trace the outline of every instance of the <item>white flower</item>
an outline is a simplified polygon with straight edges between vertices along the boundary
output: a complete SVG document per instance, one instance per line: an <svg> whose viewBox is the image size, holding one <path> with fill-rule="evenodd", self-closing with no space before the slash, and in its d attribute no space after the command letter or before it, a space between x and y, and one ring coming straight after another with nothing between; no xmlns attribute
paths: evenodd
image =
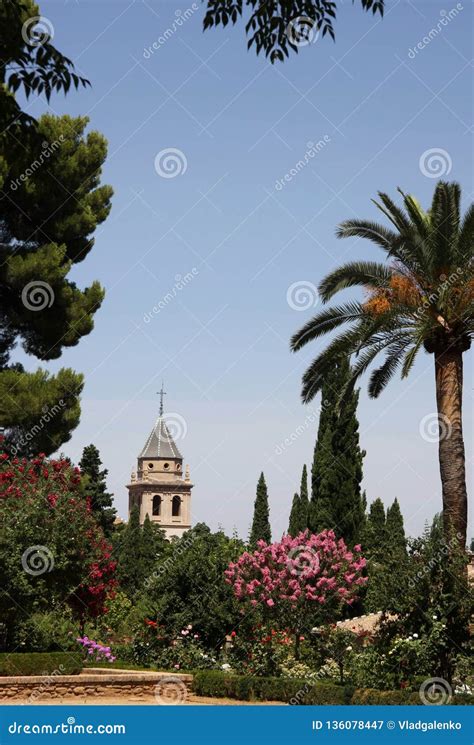
<svg viewBox="0 0 474 745"><path fill-rule="evenodd" d="M418 634L416 633L414 633L413 636L413 638L417 639L418 638Z"/></svg>
<svg viewBox="0 0 474 745"><path fill-rule="evenodd" d="M231 669L231 665L227 663L225 663L221 665L221 669L225 671Z"/></svg>
<svg viewBox="0 0 474 745"><path fill-rule="evenodd" d="M438 621L438 619L437 615L433 615L432 618L432 619L436 621L437 619Z"/></svg>
<svg viewBox="0 0 474 745"><path fill-rule="evenodd" d="M352 645L351 647L350 645L346 647L346 651L350 652L351 650L352 652Z"/></svg>
<svg viewBox="0 0 474 745"><path fill-rule="evenodd" d="M411 635L407 637L409 638L407 640L411 641L412 640L412 636Z"/></svg>

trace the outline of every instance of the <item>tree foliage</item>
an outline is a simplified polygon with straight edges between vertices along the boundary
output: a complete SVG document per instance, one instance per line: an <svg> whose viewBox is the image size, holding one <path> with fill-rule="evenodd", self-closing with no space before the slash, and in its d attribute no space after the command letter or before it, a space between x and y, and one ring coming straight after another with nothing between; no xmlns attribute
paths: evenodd
<svg viewBox="0 0 474 745"><path fill-rule="evenodd" d="M38 123L38 131L43 141L43 147L26 134L20 147L8 154L8 170L0 205L0 388L9 393L3 400L2 422L6 429L7 443L17 448L14 452L29 455L40 450L49 455L68 439L79 420L79 395L83 386L82 376L64 369L55 377L43 371L28 373L11 359L16 344L21 341L25 352L43 360L58 358L64 347L74 346L92 330L94 314L101 304L105 292L96 281L82 291L68 276L74 264L83 259L93 245L93 232L110 212L111 187L98 185L106 151L106 140L95 131L85 135L88 118L54 117L46 114ZM28 448L18 447L28 434Z"/></svg>
<svg viewBox="0 0 474 745"><path fill-rule="evenodd" d="M213 534L208 527L202 523L197 525L171 544L168 552L155 566L153 577L147 587L145 593L149 609L149 617L158 619L168 630L176 632L192 623L194 633L198 633L205 643L214 648L223 644L226 637L239 621L238 608L230 588L225 584L223 574L229 563L236 560L244 548L244 544L235 537L230 538L220 531Z"/></svg>
<svg viewBox="0 0 474 745"><path fill-rule="evenodd" d="M83 478L84 487L90 499L91 507L93 513L103 530L105 535L110 536L116 515L116 511L113 505L113 495L108 492L106 481L108 469L101 469L102 463L99 452L95 445L91 444L83 449L82 457L79 464Z"/></svg>
<svg viewBox="0 0 474 745"><path fill-rule="evenodd" d="M309 527L312 532L319 532L325 529L332 529L348 543L352 543L360 539L364 515L364 507L361 493L362 465L364 454L359 445L359 426L357 417L358 393L353 391L341 401L340 397L350 375L350 368L347 359L341 358L336 363L324 382L322 390L321 411L312 467L312 493L309 508Z"/></svg>
<svg viewBox="0 0 474 745"><path fill-rule="evenodd" d="M263 471L259 478L254 506L253 518L249 541L250 548L256 547L258 541L263 540L269 544L271 540L271 529L269 519L269 510L267 489Z"/></svg>
<svg viewBox="0 0 474 745"><path fill-rule="evenodd" d="M424 210L414 197L400 191L403 206L399 207L388 195L380 192L376 206L392 224L391 228L366 220L348 220L339 227L337 236L369 239L385 252L388 264L367 261L351 262L335 270L320 283L319 292L325 303L345 288L362 287L369 294L364 302L355 300L321 311L293 336L290 346L295 351L326 334L349 324L350 328L340 332L313 361L303 376L302 398L306 403L313 398L332 374L335 362L342 356L356 359L341 395L341 401L379 354L386 354L383 364L372 372L369 383L369 395L376 398L399 368L404 379L412 369L418 352L423 349L435 357L436 387L439 421L439 452L445 528L459 533L464 547L466 534L467 510L464 446L462 427L462 354L470 348L474 327L474 281L473 277L474 205L470 206L462 219L460 205L461 191L458 184L439 181L435 189L430 209Z"/></svg>
<svg viewBox="0 0 474 745"><path fill-rule="evenodd" d="M282 61L289 56L290 51L297 53L301 47L315 42L320 34L323 38L327 33L334 41L335 36L334 23L336 16L337 2L333 0L266 0L262 2L258 0L205 0L207 6L204 21L204 29L238 23L246 13L245 29L248 39L248 48L254 47L258 55L262 51L271 62ZM360 0L362 9L383 16L384 0Z"/></svg>
<svg viewBox="0 0 474 745"><path fill-rule="evenodd" d="M329 617L333 619L343 605L352 605L368 579L361 575L366 563L361 554L361 545L354 546L354 551L349 551L342 539L337 540L333 531L324 531L316 536L306 531L294 537L284 536L281 541L268 545L263 540L259 542L257 552L244 552L237 562L232 562L226 572L226 581L232 585L236 597L252 608L259 609L264 618L275 619L281 628L291 629L298 639L301 632Z"/></svg>
<svg viewBox="0 0 474 745"><path fill-rule="evenodd" d="M89 618L94 618L103 613L106 600L115 587L115 563L112 559L111 548L91 514L90 503L83 498L79 469L73 468L67 460L47 460L42 454L30 460L10 457L2 452L0 460L0 570L2 577L2 588L0 596L0 613L6 636L6 647L14 648L16 635L33 613L54 611L66 604L73 609L74 615L81 625Z"/></svg>

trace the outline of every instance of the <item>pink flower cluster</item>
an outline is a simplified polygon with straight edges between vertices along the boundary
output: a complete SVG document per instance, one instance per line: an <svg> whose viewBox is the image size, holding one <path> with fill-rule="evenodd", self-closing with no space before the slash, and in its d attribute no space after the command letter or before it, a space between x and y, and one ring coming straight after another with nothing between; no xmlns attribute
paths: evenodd
<svg viewBox="0 0 474 745"><path fill-rule="evenodd" d="M102 645L90 639L86 636L75 639L77 642L82 645L83 649L87 651L87 655L92 658L95 654L95 661L107 661L111 663L115 661L116 657L112 655L110 647Z"/></svg>
<svg viewBox="0 0 474 745"><path fill-rule="evenodd" d="M361 573L367 562L361 555L361 545L356 545L353 551L349 551L343 539L337 539L333 530L326 530L317 535L304 531L294 538L285 535L281 541L268 545L263 541L259 541L257 550L253 553L245 552L235 563L231 563L225 572L226 582L232 584L237 598L249 600L252 605L263 604L270 608L285 601L295 608L309 601L317 602L322 605L330 601L340 604L352 604L356 598L360 587L367 583L367 577L363 577Z"/></svg>

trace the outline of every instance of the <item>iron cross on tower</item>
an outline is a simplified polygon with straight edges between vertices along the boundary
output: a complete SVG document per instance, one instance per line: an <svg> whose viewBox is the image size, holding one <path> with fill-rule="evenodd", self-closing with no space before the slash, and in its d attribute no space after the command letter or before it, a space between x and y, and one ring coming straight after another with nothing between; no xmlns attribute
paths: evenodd
<svg viewBox="0 0 474 745"><path fill-rule="evenodd" d="M167 395L165 391L164 390L164 384L162 380L162 385L161 389L158 393L159 396L160 394L160 410L159 412L160 418L163 414L164 409L163 404L163 399L164 395Z"/></svg>

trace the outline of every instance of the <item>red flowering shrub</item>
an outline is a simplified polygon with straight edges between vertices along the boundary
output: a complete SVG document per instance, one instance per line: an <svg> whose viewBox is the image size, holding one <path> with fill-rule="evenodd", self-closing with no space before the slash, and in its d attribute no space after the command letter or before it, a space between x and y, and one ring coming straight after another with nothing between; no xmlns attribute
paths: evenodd
<svg viewBox="0 0 474 745"><path fill-rule="evenodd" d="M105 601L115 586L114 574L115 564L111 557L111 547L106 541L91 512L90 505L81 489L79 469L72 467L68 460L47 460L42 453L31 460L10 457L0 452L0 570L4 592L0 599L1 617L7 628L7 645L13 643L15 627L21 625L33 612L58 609L65 604L71 606L81 625L88 619L103 613Z"/></svg>

